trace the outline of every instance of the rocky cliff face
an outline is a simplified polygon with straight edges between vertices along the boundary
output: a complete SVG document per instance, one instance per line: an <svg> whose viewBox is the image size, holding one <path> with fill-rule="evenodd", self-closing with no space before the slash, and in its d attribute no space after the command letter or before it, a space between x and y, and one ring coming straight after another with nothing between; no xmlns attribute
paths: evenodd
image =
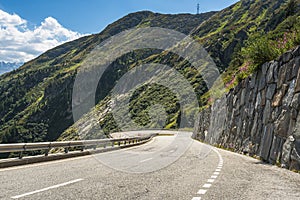
<svg viewBox="0 0 300 200"><path fill-rule="evenodd" d="M220 99L215 102L211 107L201 112L198 118L198 127L195 128L193 137L211 144L216 145L236 151L236 152L259 156L264 161L274 164L281 164L281 166L291 169L300 170L300 89L300 72L299 68L300 62L300 46L294 50L286 53L277 60L266 63L254 74L241 82Z"/></svg>

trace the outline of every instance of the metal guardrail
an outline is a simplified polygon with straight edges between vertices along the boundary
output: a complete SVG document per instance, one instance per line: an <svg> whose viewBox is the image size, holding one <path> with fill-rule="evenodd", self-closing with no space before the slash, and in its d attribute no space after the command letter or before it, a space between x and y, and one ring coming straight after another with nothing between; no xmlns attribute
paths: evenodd
<svg viewBox="0 0 300 200"><path fill-rule="evenodd" d="M98 147L106 148L110 146L112 147L117 146L132 146L132 144L137 144L146 140L149 140L158 134L151 134L151 135L143 137L119 138L121 139L109 139L91 140L73 141L51 142L29 143L6 144L0 144L0 153L7 153L20 152L19 157L21 159L23 158L23 154L24 152L40 150L45 150L45 156L48 156L49 152L53 149L58 148L64 148L64 153L68 153L71 148L78 148L76 149L77 151L79 147L82 152L86 149L94 149L94 150Z"/></svg>

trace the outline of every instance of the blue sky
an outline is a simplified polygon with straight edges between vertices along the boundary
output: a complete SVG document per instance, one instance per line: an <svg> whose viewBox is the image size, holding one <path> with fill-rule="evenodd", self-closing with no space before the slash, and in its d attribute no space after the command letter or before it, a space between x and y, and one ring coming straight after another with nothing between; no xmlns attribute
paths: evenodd
<svg viewBox="0 0 300 200"><path fill-rule="evenodd" d="M200 5L200 12L214 11L220 10L233 4L238 0L0 0L0 61L9 62L25 62L30 60L50 49L65 42L70 41L91 33L97 33L104 29L107 25L130 13L145 10L149 10L154 12L175 14L180 13L196 13L198 2Z"/></svg>
<svg viewBox="0 0 300 200"><path fill-rule="evenodd" d="M50 16L58 20L64 27L82 33L95 33L99 32L107 25L129 13L144 10L149 10L162 13L196 13L196 6L199 2L201 12L205 12L213 10L220 10L238 1L236 0L30 0L26 1L22 0L0 0L0 9L10 13L15 13L33 24L38 24L46 18Z"/></svg>

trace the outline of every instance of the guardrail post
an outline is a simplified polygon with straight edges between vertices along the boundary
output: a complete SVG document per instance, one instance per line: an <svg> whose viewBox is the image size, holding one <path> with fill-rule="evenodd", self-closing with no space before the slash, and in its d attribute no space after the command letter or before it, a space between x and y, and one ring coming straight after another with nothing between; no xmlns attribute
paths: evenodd
<svg viewBox="0 0 300 200"><path fill-rule="evenodd" d="M22 159L23 157L23 152L22 150L19 154L19 159Z"/></svg>
<svg viewBox="0 0 300 200"><path fill-rule="evenodd" d="M64 150L65 153L68 153L69 151L69 147L66 147Z"/></svg>
<svg viewBox="0 0 300 200"><path fill-rule="evenodd" d="M114 147L114 142L112 142L112 147Z"/></svg>
<svg viewBox="0 0 300 200"><path fill-rule="evenodd" d="M121 142L119 140L118 145L119 146L121 146Z"/></svg>
<svg viewBox="0 0 300 200"><path fill-rule="evenodd" d="M50 149L47 149L45 152L45 156L48 156Z"/></svg>

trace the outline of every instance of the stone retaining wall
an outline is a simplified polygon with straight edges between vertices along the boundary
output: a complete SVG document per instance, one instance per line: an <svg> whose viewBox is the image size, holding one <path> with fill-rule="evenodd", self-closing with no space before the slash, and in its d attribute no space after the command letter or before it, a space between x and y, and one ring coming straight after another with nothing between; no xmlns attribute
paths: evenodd
<svg viewBox="0 0 300 200"><path fill-rule="evenodd" d="M229 148L237 152L258 156L263 160L272 164L279 163L285 168L300 170L300 102L300 72L299 68L300 58L300 46L294 50L288 52L283 55L276 61L272 61L265 64L256 73L244 80L220 99L216 100L214 104L209 108L200 113L197 121L198 125L194 131L193 138L215 145L219 145L225 148Z"/></svg>

